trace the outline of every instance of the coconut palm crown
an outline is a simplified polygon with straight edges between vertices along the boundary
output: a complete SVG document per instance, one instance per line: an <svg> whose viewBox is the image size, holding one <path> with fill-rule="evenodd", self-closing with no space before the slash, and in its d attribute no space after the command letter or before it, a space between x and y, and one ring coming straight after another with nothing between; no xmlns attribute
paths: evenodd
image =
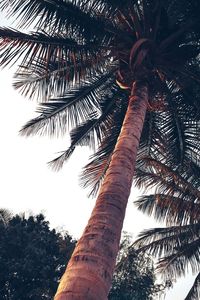
<svg viewBox="0 0 200 300"><path fill-rule="evenodd" d="M50 163L58 171L79 145L88 145L96 150L90 162L83 171L82 185L92 187L91 193L95 194L100 189L96 204L84 233L78 243L61 282L55 300L92 299L105 300L109 292L115 261L119 247L120 235L135 168L137 151L139 146L139 155L154 153L167 141L171 153L175 152L178 165L182 165L191 153L191 148L194 152L199 152L199 145L196 141L199 116L199 51L200 25L199 17L200 5L199 0L186 1L150 0L8 0L1 0L0 9L18 21L18 29L0 28L0 65L4 67L18 62L19 67L15 75L14 87L27 97L37 98L40 103L37 111L39 115L24 125L20 133L27 136L34 134L63 135L70 129L71 145Z"/></svg>
<svg viewBox="0 0 200 300"><path fill-rule="evenodd" d="M158 135L157 128L159 123L160 135L168 134L172 147L175 143L182 159L184 151L182 147L183 132L182 127L187 126L186 121L191 115L193 119L200 106L196 94L198 88L195 82L200 83L197 57L199 53L199 20L197 12L199 7L199 1L182 1L181 6L175 1L114 1L105 0L81 1L73 0L41 1L37 0L15 1L2 0L0 8L17 19L19 28L26 29L31 26L37 30L29 33L8 28L0 28L0 35L1 67L20 61L20 65L15 75L14 87L19 90L22 94L31 98L35 97L41 102L37 111L39 116L29 121L22 129L21 133L27 136L34 134L45 134L52 135L65 134L68 129L72 129L71 134L71 146L52 162L54 168L58 170L70 156L78 145L89 145L94 148L99 148L83 175L83 185L93 184L93 191L97 190L109 163L124 118L132 88L134 82L142 82L148 85L149 91L149 112L146 118L146 129L142 142L149 146L155 145L157 138L152 142L152 134ZM158 111L163 113L156 119Z"/></svg>
<svg viewBox="0 0 200 300"><path fill-rule="evenodd" d="M156 187L155 193L144 196L141 196L139 200L135 202L138 208L143 212L154 217L157 220L166 223L167 227L144 230L139 236L134 245L139 252L148 252L158 257L157 270L166 278L174 279L181 276L185 276L188 270L191 269L193 273L197 275L193 285L184 300L197 300L200 296L200 240L199 236L200 232L200 177L199 154L197 154L198 161L187 159L182 167L179 166L161 162L151 157L145 158L143 162L140 162L136 176L136 182L138 186Z"/></svg>

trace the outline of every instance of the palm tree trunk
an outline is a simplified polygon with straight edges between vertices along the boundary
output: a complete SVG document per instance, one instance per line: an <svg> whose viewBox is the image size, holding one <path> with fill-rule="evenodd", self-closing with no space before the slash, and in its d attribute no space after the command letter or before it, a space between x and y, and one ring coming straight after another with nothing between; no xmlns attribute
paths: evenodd
<svg viewBox="0 0 200 300"><path fill-rule="evenodd" d="M69 262L65 273L62 278L54 300L106 300L110 289L116 258L118 252L122 227L133 178L137 151L146 113L148 100L148 91L147 86L134 82L128 107L121 131L107 172L91 216L83 234L79 241Z"/></svg>

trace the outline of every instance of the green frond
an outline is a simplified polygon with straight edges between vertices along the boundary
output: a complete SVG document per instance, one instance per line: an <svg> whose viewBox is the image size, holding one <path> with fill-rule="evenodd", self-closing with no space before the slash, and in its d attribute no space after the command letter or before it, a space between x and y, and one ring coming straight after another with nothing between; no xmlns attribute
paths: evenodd
<svg viewBox="0 0 200 300"><path fill-rule="evenodd" d="M101 110L100 104L112 91L114 87L113 70L112 68L112 72L104 73L100 73L92 78L87 82L83 85L73 89L63 96L63 97L52 99L45 103L41 103L37 111L41 115L27 122L21 130L21 134L27 136L35 134L42 134L55 135L64 134L69 128L73 128L77 126L81 123L86 121L93 113Z"/></svg>
<svg viewBox="0 0 200 300"><path fill-rule="evenodd" d="M164 152L165 147L164 146L165 142L164 141L162 132L160 129L159 125L159 121L161 117L159 116L160 112L153 111L151 112L147 112L145 119L144 125L141 136L140 143L137 155L137 158L138 162L142 163L142 159L149 156L154 157L158 157L160 152Z"/></svg>
<svg viewBox="0 0 200 300"><path fill-rule="evenodd" d="M43 32L32 32L31 34L27 34L16 30L5 28L0 28L0 50L2 54L1 57L1 66L5 66L10 64L14 64L18 60L22 61L21 65L26 66L30 66L33 61L36 65L37 61L45 61L46 68L48 73L48 67L49 63L56 63L61 62L64 66L71 62L75 65L76 61L81 62L90 56L94 55L95 58L102 51L101 47L96 44L91 45L77 43L74 39L69 38L64 33L63 35L59 34L49 35Z"/></svg>
<svg viewBox="0 0 200 300"><path fill-rule="evenodd" d="M68 91L74 87L82 84L91 77L92 79L96 73L101 73L104 69L107 77L108 70L111 69L115 74L116 67L112 66L107 58L102 58L99 62L99 57L95 57L95 55L93 55L92 59L88 59L85 57L81 57L82 61L78 61L78 57L76 61L66 61L65 64L62 60L58 60L55 62L49 62L47 68L46 61L41 60L41 61L34 62L29 66L21 66L15 74L14 79L14 88L20 91L24 96L28 96L30 99L35 98L43 102L48 99L60 95L64 95Z"/></svg>
<svg viewBox="0 0 200 300"><path fill-rule="evenodd" d="M199 116L196 106L196 102L193 101L192 97L188 98L184 91L173 81L167 83L164 91L166 94L164 101L165 106L164 110L157 114L157 127L159 128L162 139L163 143L168 150L167 154L168 154L170 158L170 153L174 155L172 156L177 159L177 164L182 164L185 157L189 157L192 151L199 151L199 147L200 145L198 141L199 121L198 122Z"/></svg>
<svg viewBox="0 0 200 300"><path fill-rule="evenodd" d="M107 95L103 100L100 106L101 110L99 117L97 119L96 115L91 115L87 121L77 126L72 130L70 134L71 140L71 144L68 150L64 152L60 156L53 160L50 164L55 170L59 170L63 165L64 161L67 160L72 153L76 146L89 146L94 149L106 139L110 136L110 128L113 123L112 114L113 116L113 110L116 110L116 100L114 96L111 97ZM88 177L85 173L84 181L86 181ZM115 95L119 92L117 91L113 94Z"/></svg>
<svg viewBox="0 0 200 300"><path fill-rule="evenodd" d="M50 166L56 171L60 170L62 167L64 163L72 154L77 146L82 146L89 145L95 148L95 139L100 138L100 134L98 126L97 128L98 123L98 119L94 118L91 118L91 119L72 130L70 134L71 142L71 143L70 147L59 156L55 159L50 162L49 163Z"/></svg>
<svg viewBox="0 0 200 300"><path fill-rule="evenodd" d="M176 225L180 225L199 222L200 218L200 203L194 203L194 199L184 197L180 196L178 197L167 195L157 193L154 195L141 196L138 200L134 202L138 209L150 216L153 216L157 221L161 222L165 222L167 226Z"/></svg>
<svg viewBox="0 0 200 300"><path fill-rule="evenodd" d="M11 0L13 1L2 0L0 8L9 12L9 16L15 16L18 20L20 27L27 27L33 24L37 28L41 28L41 30L45 30L49 29L51 33L52 32L57 32L66 31L71 35L75 33L80 37L82 36L89 40L95 38L95 36L102 37L106 35L104 28L105 24L101 19L94 16L95 12L94 8L91 12L91 1L87 3L83 1L76 1L54 0L50 1L46 0Z"/></svg>
<svg viewBox="0 0 200 300"><path fill-rule="evenodd" d="M168 104L168 108L169 112L173 115L177 113L177 117L184 122L193 119L194 121L199 119L200 110L199 108L198 101L199 83L196 78L200 78L200 73L197 71L187 72L183 77L181 74L177 75L177 68L173 66L173 73L168 74L169 78L175 77L171 80L167 81L166 94L166 99ZM193 68L190 62L186 67L189 69ZM193 67L197 68L197 62L195 62ZM182 68L179 66L180 73Z"/></svg>
<svg viewBox="0 0 200 300"><path fill-rule="evenodd" d="M147 171L138 168L136 172L136 174L134 178L134 184L139 188L145 188L145 191L149 188L157 187L158 183L162 188L163 193L167 188L166 186L167 182L165 177L164 179L157 174L148 170L145 170Z"/></svg>
<svg viewBox="0 0 200 300"><path fill-rule="evenodd" d="M91 156L91 160L84 168L80 178L81 187L82 186L86 188L90 188L89 196L95 197L99 189L104 178L106 172L109 166L110 160L118 138L124 118L127 107L127 98L123 94L117 93L113 95L111 100L112 106L110 106L109 122L109 126L105 128L104 136L98 150Z"/></svg>
<svg viewBox="0 0 200 300"><path fill-rule="evenodd" d="M199 187L200 183L198 175L200 171L200 166L193 162L189 159L185 159L183 166L177 165L175 153L168 153L172 156L170 161L169 154L167 157L164 155L156 158L146 157L141 158L137 163L137 169L135 177L135 184L139 187L156 187L156 193L161 193L167 196L177 196L184 198L189 199L193 202L199 201L200 195ZM198 143L198 138L195 142Z"/></svg>
<svg viewBox="0 0 200 300"><path fill-rule="evenodd" d="M80 182L81 186L86 187L84 188L91 187L88 197L89 196L95 197L96 196L103 181L106 172L109 166L110 161L112 155L113 147L110 149L108 151L106 146L105 152L105 153L98 157L98 159L94 159L84 167L84 169L81 175L80 176ZM101 151L97 151L95 156L97 156L97 154Z"/></svg>
<svg viewBox="0 0 200 300"><path fill-rule="evenodd" d="M95 154L91 156L91 162L88 163L84 168L82 173L80 177L80 185L86 188L90 188L89 196L95 197L96 196L103 181L106 172L109 166L113 151L116 144L119 133L119 132L116 131L115 133L106 137L106 138L99 149ZM109 139L109 143L105 141Z"/></svg>
<svg viewBox="0 0 200 300"><path fill-rule="evenodd" d="M175 226L168 227L162 228L155 228L143 231L138 235L138 239L133 243L133 247L139 252L143 252L147 251L154 256L163 257L163 259L168 256L175 253L175 254L179 252L179 250L183 248L187 245L193 243L194 240L197 245L197 251L198 247L199 238L200 224L189 224L191 225Z"/></svg>
<svg viewBox="0 0 200 300"><path fill-rule="evenodd" d="M185 276L189 266L191 267L193 273L195 273L199 272L200 254L200 246L199 248L200 243L199 238L189 243L179 246L177 246L177 249L170 255L160 259L157 266L157 270L162 273L162 274L168 278L174 278L182 276Z"/></svg>
<svg viewBox="0 0 200 300"><path fill-rule="evenodd" d="M145 121L140 142L140 146L138 152L138 160L140 161L139 166L142 162L142 158L150 156L156 158L162 162L166 160L165 159L162 154L166 152L166 156L168 156L168 165L170 161L175 162L176 158L176 165L181 165L185 159L191 158L192 154L197 157L195 153L199 153L200 149L199 150L200 145L198 140L199 124L199 116L198 111L196 108L196 104L188 99L188 103L186 103L186 99L183 93L177 85L172 82L160 86L160 92L152 98L150 104L152 107L153 111L147 112ZM156 103L158 103L158 108L156 109Z"/></svg>
<svg viewBox="0 0 200 300"><path fill-rule="evenodd" d="M159 158L145 157L139 161L136 179L140 185L146 184L148 187L156 186L156 190L154 195L142 196L136 203L139 209L149 215L153 215L156 220L165 222L168 227L164 228L156 228L143 231L133 245L142 253L146 251L159 258L157 269L164 277L175 278L186 274L189 265L194 273L199 272L199 267L200 241L199 237L200 231L200 183L199 176L200 168L198 156L199 150L198 151L199 144L198 135L195 128L195 133L191 134L193 143L197 143L190 150L190 158L184 157L182 164L177 164L177 156L173 153L169 152L170 156L163 153ZM193 292L196 293L196 287ZM194 129L188 128L189 131ZM166 148L166 151L170 150ZM160 161L161 156L162 162Z"/></svg>

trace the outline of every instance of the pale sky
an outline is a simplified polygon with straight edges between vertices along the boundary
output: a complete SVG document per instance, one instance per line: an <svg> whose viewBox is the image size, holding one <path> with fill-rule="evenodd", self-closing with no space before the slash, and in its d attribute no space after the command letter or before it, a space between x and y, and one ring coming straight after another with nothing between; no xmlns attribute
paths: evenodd
<svg viewBox="0 0 200 300"><path fill-rule="evenodd" d="M36 115L34 113L36 107L36 103L22 97L12 88L12 80L13 70L1 70L0 75L1 100L0 135L1 145L0 150L1 166L1 172L0 207L10 209L13 213L28 212L35 214L41 212L45 214L46 218L54 228L63 228L76 238L79 238L87 222L94 204L96 200L87 198L87 191L81 188L78 183L78 176L81 172L81 168L86 164L91 153L86 147L79 148L72 156L70 160L65 164L63 169L57 173L48 168L47 162L56 157L56 153L66 149L69 144L68 137L61 139L52 139L45 137L36 137L26 138L19 136L18 132L24 123ZM145 216L134 208L133 201L139 196L139 190L133 189L130 197L123 229L131 233L135 236L143 229L157 226L153 219ZM183 300L187 292L191 285L193 278L189 275L185 280L181 280L176 284L172 290L167 293L165 300Z"/></svg>

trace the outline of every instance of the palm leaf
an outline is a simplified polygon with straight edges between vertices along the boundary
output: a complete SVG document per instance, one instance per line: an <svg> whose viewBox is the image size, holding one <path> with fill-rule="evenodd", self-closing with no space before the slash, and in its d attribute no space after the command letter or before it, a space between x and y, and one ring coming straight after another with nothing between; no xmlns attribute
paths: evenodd
<svg viewBox="0 0 200 300"><path fill-rule="evenodd" d="M4 28L0 28L0 50L3 52L1 62L1 66L5 66L10 64L11 62L14 63L23 55L22 65L30 65L33 61L37 62L37 58L39 57L39 61L45 61L47 70L49 62L57 62L57 60L65 62L66 61L72 62L75 64L77 58L80 62L84 58L94 54L95 58L100 51L101 47L95 45L92 51L92 44L88 45L78 44L75 40L71 39L64 35L63 36L59 34L49 35L43 32L32 32L31 34L27 34L16 30Z"/></svg>
<svg viewBox="0 0 200 300"><path fill-rule="evenodd" d="M163 146L165 143L163 137L161 129L160 131L159 121L161 117L159 116L160 112L155 111L151 111L153 112L147 112L144 125L141 136L140 143L137 155L138 162L142 163L142 158L150 156L153 157L158 157L159 153L164 151L164 146Z"/></svg>
<svg viewBox="0 0 200 300"><path fill-rule="evenodd" d="M178 254L179 250L185 247L185 245L192 244L194 240L198 248L199 235L200 225L198 224L191 224L189 225L177 226L173 226L166 228L155 228L143 231L138 235L138 239L133 243L133 247L135 247L138 252L143 252L147 251L155 256L161 257L164 255L163 259L170 254Z"/></svg>
<svg viewBox="0 0 200 300"><path fill-rule="evenodd" d="M115 109L116 105L115 97L110 98L108 95L101 104L101 115L96 119L96 115L90 116L89 120L88 120L71 131L70 135L71 139L71 144L68 150L65 151L58 157L49 163L55 170L59 170L62 166L65 161L69 158L75 149L76 146L89 146L95 149L100 142L106 137L112 123L112 119L113 109ZM110 103L107 105L106 104L106 102ZM115 94L119 92L117 90Z"/></svg>
<svg viewBox="0 0 200 300"><path fill-rule="evenodd" d="M39 106L38 112L41 113L40 116L31 120L26 124L25 124L21 130L22 135L26 135L27 136L39 133L42 134L55 135L53 134L59 135L59 133L64 134L68 128L72 128L85 121L89 118L89 116L100 109L99 103L101 98L106 97L112 91L111 88L113 88L114 84L112 76L113 68L111 73L104 74L100 73L97 75L87 83L78 89L73 89L62 97L54 99L50 99L49 102L43 103Z"/></svg>
<svg viewBox="0 0 200 300"><path fill-rule="evenodd" d="M99 1L76 1L54 0L50 1L46 0L27 0L23 1L19 0L13 1L2 0L0 8L3 10L9 11L9 16L16 16L19 21L19 27L27 27L33 24L36 28L40 28L43 30L48 30L50 33L66 31L68 35L77 37L89 41L96 40L107 43L113 34L118 34L123 35L121 31L116 29L111 20L102 18L102 8L105 14L109 17L112 10L111 6L109 9L110 13L108 15L108 6L106 9L104 4L100 5ZM123 34L127 35L124 31Z"/></svg>
<svg viewBox="0 0 200 300"><path fill-rule="evenodd" d="M43 102L50 97L53 97L59 95L64 95L68 89L69 90L75 86L79 85L97 73L101 73L104 68L104 66L109 64L109 61L105 62L106 61L106 57L100 61L94 57L90 60L83 58L81 62L77 61L76 63L70 61L64 63L58 60L54 62L49 61L47 69L46 61L40 60L42 61L32 62L32 64L28 66L20 66L19 70L15 73L14 88L19 90L24 96L28 96L31 98L42 99ZM110 67L114 74L115 69L111 64ZM104 71L107 73L109 69L107 65L107 70Z"/></svg>
<svg viewBox="0 0 200 300"><path fill-rule="evenodd" d="M199 272L199 264L200 244L199 235L200 225L199 221L200 211L200 197L199 162L198 158L199 148L198 134L191 129L191 135L195 139L191 141L197 144L188 151L190 158L184 157L182 164L177 163L177 155L169 151L170 157L161 154L162 162L150 157L143 158L143 162L139 164L138 173L136 177L140 185L145 184L150 187L156 186L155 195L142 196L136 203L139 209L148 214L153 216L159 221L163 221L168 225L174 225L166 228L156 228L143 231L139 236L133 246L137 248L139 252L143 252L147 251L153 255L158 256L159 260L157 266L157 270L165 277L175 278L186 274L189 265L194 273ZM191 290L191 295L196 293L196 285Z"/></svg>
<svg viewBox="0 0 200 300"><path fill-rule="evenodd" d="M91 156L91 160L84 168L80 178L81 187L82 186L86 188L90 188L89 196L96 196L99 189L104 178L106 172L109 166L110 161L119 135L127 107L127 101L123 94L118 93L120 94L112 96L114 97L110 100L115 104L112 108L111 106L111 111L109 125L106 129L105 133L99 148L96 153Z"/></svg>
<svg viewBox="0 0 200 300"><path fill-rule="evenodd" d="M164 222L169 226L177 224L181 225L191 223L198 222L200 218L200 207L199 203L194 203L194 201L191 201L191 196L188 200L185 196L184 199L180 196L178 197L156 193L156 195L141 196L138 201L135 201L135 205L136 205L138 209L150 216L152 215L157 221Z"/></svg>
<svg viewBox="0 0 200 300"><path fill-rule="evenodd" d="M98 125L98 119L95 119L91 118L90 120L84 123L78 127L71 131L70 135L71 139L71 143L70 147L59 156L50 162L49 165L56 171L60 170L62 167L64 163L72 154L77 146L81 146L91 144L92 142L92 146L95 147L94 140L95 142L95 136L99 136L100 134L97 128L97 132L95 132L95 125Z"/></svg>
<svg viewBox="0 0 200 300"><path fill-rule="evenodd" d="M161 162L156 159L148 157L143 157L138 161L137 170L135 177L136 180L135 183L139 188L144 186L149 187L157 186L157 191L162 193L165 195L178 195L182 197L188 197L194 200L192 201L198 201L200 195L199 186L200 182L198 178L200 170L200 166L188 159L185 159L185 163L183 166L177 165L176 160L173 166L171 159L166 165L166 160L165 155L161 157ZM195 142L198 143L198 138Z"/></svg>
<svg viewBox="0 0 200 300"><path fill-rule="evenodd" d="M178 247L176 252L159 260L157 268L163 275L168 277L173 278L181 276L185 276L189 266L191 267L193 273L199 272L199 265L200 261L199 256L200 258L199 238L187 244L182 245Z"/></svg>

